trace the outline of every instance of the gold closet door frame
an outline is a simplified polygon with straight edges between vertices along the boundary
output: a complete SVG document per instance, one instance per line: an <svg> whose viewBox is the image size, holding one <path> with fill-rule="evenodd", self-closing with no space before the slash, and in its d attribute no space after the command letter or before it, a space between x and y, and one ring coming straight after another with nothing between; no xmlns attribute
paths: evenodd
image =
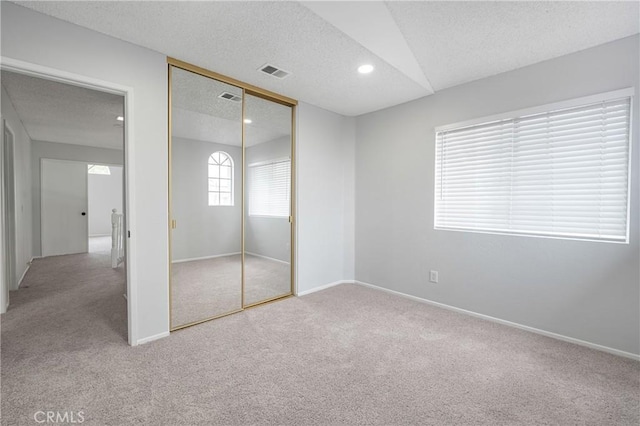
<svg viewBox="0 0 640 426"><path fill-rule="evenodd" d="M295 160L296 148L296 114L297 100L258 87L224 75L205 69L171 57L167 57L168 71L168 222L169 298L169 325L170 331L174 331L240 312L247 309L293 296L295 285L295 214L296 164ZM241 209L242 213L241 224L241 308L228 312L174 327L172 325L172 234L175 222L172 215L172 92L172 68L177 68L241 88L243 93L242 106L242 196ZM278 296L245 306L244 290L245 286L245 177L246 164L245 141L245 98L247 94L291 107L291 171L290 214L289 218L290 228L290 290L289 294Z"/></svg>

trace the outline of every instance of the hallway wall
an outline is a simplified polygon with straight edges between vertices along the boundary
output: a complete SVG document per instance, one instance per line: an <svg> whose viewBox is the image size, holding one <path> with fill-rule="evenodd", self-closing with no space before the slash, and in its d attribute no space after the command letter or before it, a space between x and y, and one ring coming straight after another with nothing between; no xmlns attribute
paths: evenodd
<svg viewBox="0 0 640 426"><path fill-rule="evenodd" d="M31 164L31 171L33 214L32 226L33 232L32 239L33 255L37 257L41 256L41 186L40 163L42 158L89 162L93 162L101 164L123 164L124 154L122 150L109 149L58 143L38 141L32 141Z"/></svg>
<svg viewBox="0 0 640 426"><path fill-rule="evenodd" d="M16 205L16 286L10 290L15 290L21 279L28 269L28 263L32 258L32 231L31 227L32 217L31 190L31 163L30 159L32 142L17 114L5 89L2 86L1 99L1 114L14 136L14 162ZM0 277L5 276L1 272ZM0 273L2 267L0 263Z"/></svg>
<svg viewBox="0 0 640 426"><path fill-rule="evenodd" d="M129 206L131 238L129 255L136 260L132 278L136 284L134 296L137 325L133 323L133 345L167 335L169 324L168 305L167 162L167 67L165 55L32 11L8 2L1 2L1 49L3 57L54 69L72 76L77 75L133 90L129 99L127 115L133 118L129 142L132 155L135 159L135 169L130 170L127 176L132 194L135 194L135 205Z"/></svg>
<svg viewBox="0 0 640 426"><path fill-rule="evenodd" d="M242 181L242 151L241 147L203 141L173 137L172 142L172 219L176 220L178 225L172 232L171 248L172 252L172 261L178 261L237 253L241 252L242 210L242 185L238 184ZM223 151L230 155L234 164L234 206L208 206L208 158L215 151Z"/></svg>
<svg viewBox="0 0 640 426"><path fill-rule="evenodd" d="M111 217L112 213L112 209L116 209L118 213L123 213L123 168L120 166L109 166L110 171L110 175L96 174L88 173L88 224L89 236L111 236L112 228Z"/></svg>

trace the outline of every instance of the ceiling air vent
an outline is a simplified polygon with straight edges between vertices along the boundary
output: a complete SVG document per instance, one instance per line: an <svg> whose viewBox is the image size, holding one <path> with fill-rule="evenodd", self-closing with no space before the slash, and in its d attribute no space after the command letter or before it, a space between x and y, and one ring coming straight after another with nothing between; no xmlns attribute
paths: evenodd
<svg viewBox="0 0 640 426"><path fill-rule="evenodd" d="M259 71L268 74L277 78L282 79L290 75L291 73L287 71L281 69L269 64L266 64L260 68Z"/></svg>
<svg viewBox="0 0 640 426"><path fill-rule="evenodd" d="M239 102L243 99L239 96L228 92L223 92L217 97L224 99L235 102Z"/></svg>

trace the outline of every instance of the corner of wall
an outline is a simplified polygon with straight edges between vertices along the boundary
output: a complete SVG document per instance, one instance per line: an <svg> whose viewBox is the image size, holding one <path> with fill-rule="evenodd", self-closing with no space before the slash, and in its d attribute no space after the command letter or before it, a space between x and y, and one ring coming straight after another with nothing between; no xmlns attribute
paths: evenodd
<svg viewBox="0 0 640 426"><path fill-rule="evenodd" d="M356 130L356 117L345 117L343 121L342 136L342 142L344 153L343 158L344 162L343 167L344 188L343 199L343 229L344 233L343 240L344 247L343 248L344 261L342 278L344 280L351 281L355 279L355 162Z"/></svg>

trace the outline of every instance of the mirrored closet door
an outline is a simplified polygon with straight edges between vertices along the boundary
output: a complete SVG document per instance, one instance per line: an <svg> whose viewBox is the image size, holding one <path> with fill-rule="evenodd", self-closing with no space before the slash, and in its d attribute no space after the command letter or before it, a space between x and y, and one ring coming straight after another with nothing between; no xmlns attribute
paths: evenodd
<svg viewBox="0 0 640 426"><path fill-rule="evenodd" d="M271 300L291 293L291 228L290 223L291 201L292 139L291 135L292 123L292 114L291 107L248 94L245 98L245 156L246 160L245 177L246 186L245 195L245 268L244 296L245 306Z"/></svg>
<svg viewBox="0 0 640 426"><path fill-rule="evenodd" d="M169 193L170 245L170 313L171 331L240 311L246 308L293 294L293 198L293 127L294 101L178 61L169 59L170 135Z"/></svg>
<svg viewBox="0 0 640 426"><path fill-rule="evenodd" d="M171 328L176 329L242 309L242 103L243 89L177 68L171 68L170 212L171 216Z"/></svg>

